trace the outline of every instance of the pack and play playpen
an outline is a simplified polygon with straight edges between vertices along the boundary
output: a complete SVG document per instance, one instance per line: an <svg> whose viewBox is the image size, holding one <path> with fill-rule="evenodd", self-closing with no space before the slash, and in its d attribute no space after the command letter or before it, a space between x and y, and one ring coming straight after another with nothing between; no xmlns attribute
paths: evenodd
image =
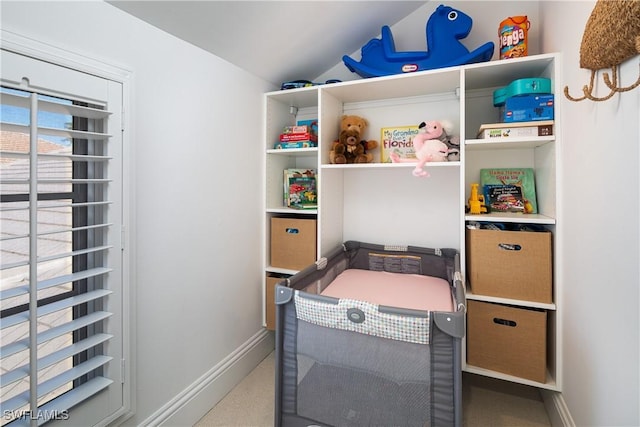
<svg viewBox="0 0 640 427"><path fill-rule="evenodd" d="M455 249L432 249L416 247L387 246L348 241L317 262L276 285L276 371L275 426L462 426L461 390L461 340L464 335L465 298L459 265L459 255Z"/></svg>

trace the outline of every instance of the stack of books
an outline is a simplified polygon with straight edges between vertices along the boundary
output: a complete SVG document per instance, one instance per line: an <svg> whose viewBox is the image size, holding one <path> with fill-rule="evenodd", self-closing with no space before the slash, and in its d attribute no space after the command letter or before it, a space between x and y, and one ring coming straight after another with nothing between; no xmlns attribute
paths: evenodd
<svg viewBox="0 0 640 427"><path fill-rule="evenodd" d="M298 125L285 127L279 137L279 141L275 144L274 148L279 149L303 148L316 147L318 139L317 134L317 129L311 124L306 124L300 125Z"/></svg>

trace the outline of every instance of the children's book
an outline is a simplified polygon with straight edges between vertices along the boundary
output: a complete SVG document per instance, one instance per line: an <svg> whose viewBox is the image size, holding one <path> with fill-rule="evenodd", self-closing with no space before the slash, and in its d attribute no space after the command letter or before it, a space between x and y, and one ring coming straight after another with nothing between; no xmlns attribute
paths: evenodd
<svg viewBox="0 0 640 427"><path fill-rule="evenodd" d="M299 120L296 122L296 126L305 126L308 128L308 132L309 132L316 135L317 137L318 131L318 119L311 119L307 120Z"/></svg>
<svg viewBox="0 0 640 427"><path fill-rule="evenodd" d="M525 213L526 202L522 194L522 188L516 185L484 185L485 202L490 212L514 212Z"/></svg>
<svg viewBox="0 0 640 427"><path fill-rule="evenodd" d="M538 213L536 194L534 170L531 168L492 168L492 169L480 169L480 185L485 196L485 201L490 211L495 212L503 212L507 211L511 212L518 211L525 213ZM491 204L495 200L497 203L499 198L501 203L492 208ZM523 206L523 210L514 210L520 202Z"/></svg>
<svg viewBox="0 0 640 427"><path fill-rule="evenodd" d="M316 173L314 169L284 169L284 204L288 207L298 209L317 209L317 188Z"/></svg>
<svg viewBox="0 0 640 427"><path fill-rule="evenodd" d="M281 134L279 138L280 142L287 142L304 141L308 141L317 142L317 136L318 135L306 132L300 133L285 133Z"/></svg>
<svg viewBox="0 0 640 427"><path fill-rule="evenodd" d="M415 126L386 127L381 129L381 163L391 163L390 153L395 153L401 158L416 158L415 154L415 150L413 146L413 139L418 133L419 129L417 125Z"/></svg>

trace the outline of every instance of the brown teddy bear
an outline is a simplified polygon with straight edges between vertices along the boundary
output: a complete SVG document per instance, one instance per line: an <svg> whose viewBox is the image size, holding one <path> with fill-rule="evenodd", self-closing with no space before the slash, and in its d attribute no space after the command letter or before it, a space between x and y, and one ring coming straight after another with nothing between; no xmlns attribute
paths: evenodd
<svg viewBox="0 0 640 427"><path fill-rule="evenodd" d="M340 164L347 163L369 163L373 161L373 155L369 151L378 147L378 142L374 140L364 140L363 136L369 124L365 118L354 115L343 115L341 119L340 128L340 136L338 140L333 142L333 146L329 154L330 163Z"/></svg>
<svg viewBox="0 0 640 427"><path fill-rule="evenodd" d="M360 133L355 130L341 130L339 140L334 142L331 152L333 154L332 159L332 163L339 164L362 163L369 163L368 157L365 154L365 149L363 144L360 139Z"/></svg>

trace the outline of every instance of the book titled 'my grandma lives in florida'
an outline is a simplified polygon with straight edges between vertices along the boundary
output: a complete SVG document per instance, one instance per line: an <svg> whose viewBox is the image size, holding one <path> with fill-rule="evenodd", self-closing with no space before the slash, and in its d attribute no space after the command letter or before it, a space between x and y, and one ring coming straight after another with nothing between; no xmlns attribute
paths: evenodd
<svg viewBox="0 0 640 427"><path fill-rule="evenodd" d="M415 154L415 150L413 146L413 138L418 134L419 130L418 126L398 126L394 127L386 127L381 129L381 163L391 163L390 153L395 153L401 158L416 158Z"/></svg>
<svg viewBox="0 0 640 427"><path fill-rule="evenodd" d="M538 213L536 194L534 170L531 168L489 168L480 170L480 184L488 204L491 211L500 211L500 205L498 204L492 209L490 202L493 200L498 200L498 195L502 195L501 199L505 199L508 192L512 194L513 198L521 197L524 206L523 213ZM510 188L515 191L509 191Z"/></svg>

